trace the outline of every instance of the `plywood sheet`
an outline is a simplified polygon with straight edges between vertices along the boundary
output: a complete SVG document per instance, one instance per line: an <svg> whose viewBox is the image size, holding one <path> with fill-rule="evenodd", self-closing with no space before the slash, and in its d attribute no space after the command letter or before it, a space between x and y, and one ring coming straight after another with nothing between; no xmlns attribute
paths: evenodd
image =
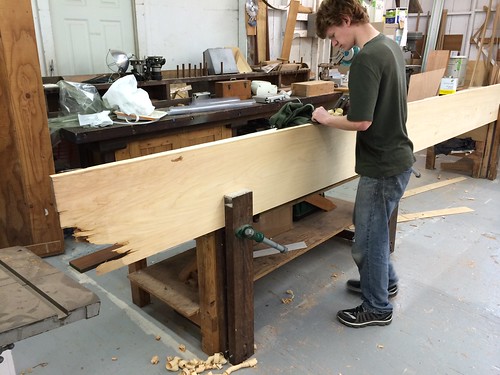
<svg viewBox="0 0 500 375"><path fill-rule="evenodd" d="M430 52L427 60L426 71L430 71L444 68L446 69L447 68L449 59L450 51L446 50L434 50Z"/></svg>
<svg viewBox="0 0 500 375"><path fill-rule="evenodd" d="M63 227L78 227L77 235L97 244L119 243L123 245L118 251L127 253L124 257L101 265L97 268L98 273L107 272L158 253L223 227L224 223L223 199L225 195L247 188L253 192L253 213L259 213L355 176L354 164L355 133L307 124L286 129L266 131L142 157L51 176ZM433 145L496 120L500 101L500 85L464 90L451 95L430 98L409 103L408 130L417 151Z"/></svg>
<svg viewBox="0 0 500 375"><path fill-rule="evenodd" d="M443 69L439 69L411 75L410 77L407 100L410 102L423 99L429 97L436 96L439 90L440 84L445 72L445 68L441 68Z"/></svg>

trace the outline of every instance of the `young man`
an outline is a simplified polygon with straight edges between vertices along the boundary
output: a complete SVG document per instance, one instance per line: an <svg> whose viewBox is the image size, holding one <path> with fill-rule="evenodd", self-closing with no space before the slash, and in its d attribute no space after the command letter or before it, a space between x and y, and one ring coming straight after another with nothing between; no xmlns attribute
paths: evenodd
<svg viewBox="0 0 500 375"><path fill-rule="evenodd" d="M346 51L357 45L361 49L352 61L349 72L349 90L350 104L347 116L332 116L322 107L315 109L311 118L320 124L339 129L357 131L355 172L360 175L354 210L355 239L351 253L360 273L360 280L348 280L347 288L361 293L363 303L355 308L339 311L336 316L341 323L354 328L372 325L389 325L392 320L392 306L388 299L397 293L398 278L390 260L389 219L403 194L408 182L414 160L413 145L408 137L406 128L407 110L405 64L401 48L392 40L377 31L369 22L368 15L359 0L324 0L318 9L316 21L317 35L322 38L329 38L333 46Z"/></svg>

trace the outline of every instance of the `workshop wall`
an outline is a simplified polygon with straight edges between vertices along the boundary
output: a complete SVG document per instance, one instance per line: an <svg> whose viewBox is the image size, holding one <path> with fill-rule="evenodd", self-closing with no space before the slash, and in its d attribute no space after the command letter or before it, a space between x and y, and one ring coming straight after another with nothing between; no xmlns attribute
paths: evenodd
<svg viewBox="0 0 500 375"><path fill-rule="evenodd" d="M208 48L232 46L238 46L244 52L246 47L245 23L240 21L244 15L244 0L222 0L212 1L200 0L174 1L152 0L113 0L122 4L128 1L133 8L134 18L131 23L136 30L136 50L123 49L128 53L133 53L139 58L150 56L162 56L167 60L162 69L175 69L178 64L201 63L203 51ZM54 6L59 6L58 2L47 0L31 0L41 69L44 76L61 75L68 75L62 70L72 71L66 67L59 67L56 59L58 46L54 44L53 22ZM108 49L121 49L114 42L113 45L105 46L104 50L93 52L104 60ZM96 7L95 20L100 20L97 5L100 1L90 1L80 5L84 7ZM104 71L97 72L76 72L72 74L92 74L109 73ZM93 23L93 19L82 18L81 23ZM109 6L113 7L113 1L109 1Z"/></svg>
<svg viewBox="0 0 500 375"><path fill-rule="evenodd" d="M446 35L453 34L459 34L463 35L462 47L458 54L468 56L470 60L475 60L478 55L478 50L476 45L470 42L470 37L484 24L486 13L482 6L489 6L489 0L473 0L469 1L457 0L444 0L442 8L447 10L447 18L445 32ZM417 29L417 14L410 14L408 20L408 31L419 31L425 34L427 29L430 17L426 13L432 11L434 0L419 0L423 11L420 17ZM491 35L493 25L494 11L488 23L486 35ZM395 1L386 0L385 5L386 9L395 7ZM491 7L493 12L498 4L498 0L493 0ZM407 6L409 0L401 0L401 6Z"/></svg>
<svg viewBox="0 0 500 375"><path fill-rule="evenodd" d="M137 34L139 56L158 55L165 57L167 61L162 69L176 69L176 65L189 64L198 64L202 62L202 52L209 48L238 46L243 52L245 49L244 22L240 22L241 17L244 17L242 0L219 0L215 1L197 0L181 1L177 2L157 0L135 0L138 36Z"/></svg>
<svg viewBox="0 0 500 375"><path fill-rule="evenodd" d="M448 10L445 34L459 34L463 35L462 47L458 54L469 56L469 60L475 60L479 54L476 44L470 42L470 37L484 24L486 13L482 6L489 6L489 0L473 0L469 1L457 0L443 0L443 8ZM299 14L290 57L293 62L303 60L311 69L317 75L317 64L329 61L329 54L330 46L329 42L309 37L303 31L307 26L307 15ZM286 12L269 10L269 36L270 56L271 60L279 57L286 23ZM422 31L425 35L430 17L427 13L432 11L434 0L419 0L423 11L418 18L418 28L417 24L417 14L410 14L408 18L408 31ZM302 0L301 4L312 8L316 12L321 0ZM274 6L286 6L290 0L275 0L269 2ZM397 3L393 0L384 0L385 9L395 8ZM493 15L488 24L486 35L491 35ZM400 0L400 6L408 8L409 0ZM499 1L493 0L491 7L493 11Z"/></svg>
<svg viewBox="0 0 500 375"><path fill-rule="evenodd" d="M180 2L157 0L131 0L134 5L136 33L136 56L140 57L158 55L165 57L166 63L162 69L173 69L182 64L199 64L202 60L202 52L208 48L234 46L238 46L244 54L247 49L247 40L245 28L245 0L219 0L215 1L197 0L189 0ZM477 47L470 43L470 37L483 23L486 16L482 6L488 6L489 0L460 1L456 0L445 0L443 8L448 10L446 34L464 34L462 48L459 54L470 55L470 59L475 59L477 55ZM318 63L329 61L329 43L307 35L307 14L299 14L290 55L290 61L304 61L316 74ZM54 60L54 45L50 35L40 35L40 29L37 24L50 22L50 13L47 0L32 0L42 74L46 75L59 75L58 71L53 71L49 74L49 67ZM269 56L272 61L280 56L288 11L268 9L269 44ZM427 12L432 10L433 0L419 0L423 10L418 23L418 31L425 32L428 22ZM413 31L417 30L417 14L410 14L408 22L408 30ZM316 10L321 0L302 0L301 4ZM286 7L290 0L268 0L275 7ZM395 1L385 0L385 9L395 7ZM408 0L401 0L401 6L407 6ZM498 1L492 0L493 10ZM488 27L491 33L492 21Z"/></svg>

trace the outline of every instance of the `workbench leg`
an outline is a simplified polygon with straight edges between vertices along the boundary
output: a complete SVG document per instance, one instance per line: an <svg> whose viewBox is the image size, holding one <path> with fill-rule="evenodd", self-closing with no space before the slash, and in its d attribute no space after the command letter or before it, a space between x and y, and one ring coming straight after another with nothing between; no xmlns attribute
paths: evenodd
<svg viewBox="0 0 500 375"><path fill-rule="evenodd" d="M397 220L399 208L399 203L394 209L392 214L389 220L389 236L390 252L393 253L395 249L396 232L397 226Z"/></svg>
<svg viewBox="0 0 500 375"><path fill-rule="evenodd" d="M138 286L131 282L131 288L132 300L134 304L140 307L143 307L151 303L151 299L150 294ZM142 259L142 260L132 263L128 266L129 273L133 273L139 270L147 268L147 259Z"/></svg>
<svg viewBox="0 0 500 375"><path fill-rule="evenodd" d="M229 361L233 364L240 363L254 354L254 303L253 280L254 275L253 264L253 244L251 240L238 238L235 234L238 228L252 222L252 209L253 205L252 192L248 191L243 191L225 197L226 260L227 264L227 317Z"/></svg>
<svg viewBox="0 0 500 375"><path fill-rule="evenodd" d="M435 151L435 146L431 146L426 149L426 169L433 170L435 169L436 156Z"/></svg>
<svg viewBox="0 0 500 375"><path fill-rule="evenodd" d="M493 124L493 139L491 147L490 156L488 161L487 178L491 180L495 180L497 176L497 170L499 161L500 135L500 105L498 114L497 119Z"/></svg>
<svg viewBox="0 0 500 375"><path fill-rule="evenodd" d="M201 343L203 351L209 355L227 350L226 302L225 286L226 282L225 277L226 269L224 242L224 228L196 239L196 250L200 312Z"/></svg>

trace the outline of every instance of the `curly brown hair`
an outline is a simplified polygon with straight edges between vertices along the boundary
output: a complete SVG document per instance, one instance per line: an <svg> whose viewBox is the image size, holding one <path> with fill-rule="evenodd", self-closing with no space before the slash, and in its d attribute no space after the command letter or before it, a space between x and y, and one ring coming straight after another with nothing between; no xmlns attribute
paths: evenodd
<svg viewBox="0 0 500 375"><path fill-rule="evenodd" d="M327 29L331 26L340 26L347 17L351 20L351 24L355 24L359 23L363 24L369 22L369 17L365 8L361 3L360 0L323 0L316 14L316 32L319 38L325 39Z"/></svg>

